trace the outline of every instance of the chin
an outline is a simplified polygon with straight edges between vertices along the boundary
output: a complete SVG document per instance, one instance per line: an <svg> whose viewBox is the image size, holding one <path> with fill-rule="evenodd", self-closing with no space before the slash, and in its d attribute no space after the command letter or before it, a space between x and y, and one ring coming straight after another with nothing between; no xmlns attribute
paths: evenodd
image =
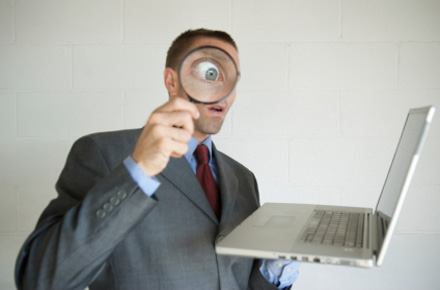
<svg viewBox="0 0 440 290"><path fill-rule="evenodd" d="M202 134L209 135L214 135L220 132L221 128L221 124L220 126L216 127L218 126L214 127L202 128L198 130L196 129L198 131L202 133Z"/></svg>
<svg viewBox="0 0 440 290"><path fill-rule="evenodd" d="M223 119L221 120L213 120L209 121L205 120L202 122L195 122L195 130L208 135L213 135L219 133L222 127L223 123Z"/></svg>

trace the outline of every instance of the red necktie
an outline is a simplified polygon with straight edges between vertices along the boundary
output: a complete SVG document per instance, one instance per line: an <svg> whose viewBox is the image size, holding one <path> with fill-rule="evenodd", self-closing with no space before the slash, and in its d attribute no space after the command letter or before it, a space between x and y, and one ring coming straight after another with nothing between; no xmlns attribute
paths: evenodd
<svg viewBox="0 0 440 290"><path fill-rule="evenodd" d="M201 185L204 190L210 204L216 215L219 220L221 212L220 196L218 190L217 184L209 166L209 151L207 146L202 144L197 147L194 153L196 159L198 163L196 173L197 178Z"/></svg>

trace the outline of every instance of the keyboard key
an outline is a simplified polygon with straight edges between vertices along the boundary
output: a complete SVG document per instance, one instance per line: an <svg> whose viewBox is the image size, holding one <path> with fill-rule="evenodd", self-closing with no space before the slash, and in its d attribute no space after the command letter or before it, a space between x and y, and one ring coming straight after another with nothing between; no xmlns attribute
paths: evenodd
<svg viewBox="0 0 440 290"><path fill-rule="evenodd" d="M328 211L316 210L308 225L307 229L305 230L300 238L300 242L305 243L321 244L330 245L350 247L362 247L363 243L364 223L364 214L360 213L354 213L335 211Z"/></svg>

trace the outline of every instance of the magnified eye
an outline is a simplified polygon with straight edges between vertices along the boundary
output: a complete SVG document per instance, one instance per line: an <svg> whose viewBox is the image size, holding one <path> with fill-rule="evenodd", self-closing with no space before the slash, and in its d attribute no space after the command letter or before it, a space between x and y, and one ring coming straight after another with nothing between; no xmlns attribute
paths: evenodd
<svg viewBox="0 0 440 290"><path fill-rule="evenodd" d="M202 61L204 62L200 62L195 68L195 71L200 79L207 81L217 81L219 78L219 70L216 65L211 62L207 61Z"/></svg>

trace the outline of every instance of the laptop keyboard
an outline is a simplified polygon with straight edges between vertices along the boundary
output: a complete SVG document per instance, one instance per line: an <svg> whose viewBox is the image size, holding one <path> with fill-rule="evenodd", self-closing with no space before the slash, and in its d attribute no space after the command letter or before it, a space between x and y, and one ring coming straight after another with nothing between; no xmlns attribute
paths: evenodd
<svg viewBox="0 0 440 290"><path fill-rule="evenodd" d="M305 243L320 244L340 246L359 248L363 246L364 222L364 218L365 214L361 213L354 213L337 211L319 210L315 210L314 214L301 237L300 242Z"/></svg>

